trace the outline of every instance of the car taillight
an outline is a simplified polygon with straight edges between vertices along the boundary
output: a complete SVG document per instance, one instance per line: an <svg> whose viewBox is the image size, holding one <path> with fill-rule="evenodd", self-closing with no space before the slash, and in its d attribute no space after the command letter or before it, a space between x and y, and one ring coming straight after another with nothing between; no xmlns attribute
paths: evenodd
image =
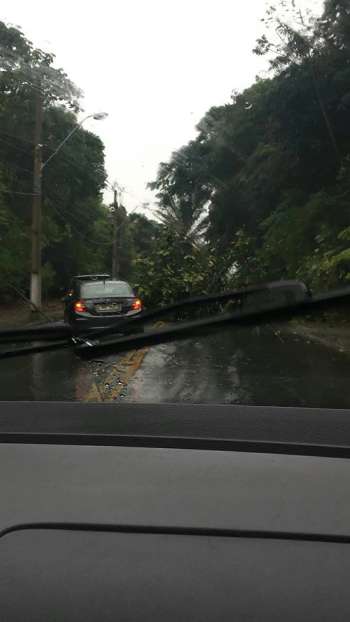
<svg viewBox="0 0 350 622"><path fill-rule="evenodd" d="M77 312L83 312L87 311L87 308L84 302L80 300L80 301L75 302L74 307L74 311Z"/></svg>
<svg viewBox="0 0 350 622"><path fill-rule="evenodd" d="M142 310L142 301L140 299L136 298L133 302L131 306L132 311L133 310L138 310L136 311Z"/></svg>

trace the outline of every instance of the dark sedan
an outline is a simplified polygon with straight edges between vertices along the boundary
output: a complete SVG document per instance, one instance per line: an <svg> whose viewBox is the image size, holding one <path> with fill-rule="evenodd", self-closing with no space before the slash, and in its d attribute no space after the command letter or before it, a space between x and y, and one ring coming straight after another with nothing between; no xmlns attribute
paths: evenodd
<svg viewBox="0 0 350 622"><path fill-rule="evenodd" d="M139 314L142 310L142 302L135 294L132 288L126 281L114 280L110 278L74 277L72 288L65 298L65 310L64 315L65 321L71 325L75 331L82 331L88 329L99 329L113 324L123 317Z"/></svg>

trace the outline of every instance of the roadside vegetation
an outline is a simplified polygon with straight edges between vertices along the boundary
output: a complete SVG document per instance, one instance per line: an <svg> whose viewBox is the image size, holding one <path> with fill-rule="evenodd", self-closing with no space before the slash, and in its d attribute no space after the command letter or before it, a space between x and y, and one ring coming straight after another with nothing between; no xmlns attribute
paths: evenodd
<svg viewBox="0 0 350 622"><path fill-rule="evenodd" d="M198 125L197 137L172 155L170 161L161 163L157 179L149 185L157 195L158 206L153 218L121 211L121 276L139 287L139 291L149 305L166 303L182 297L274 279L295 278L303 280L314 290L328 289L350 281L350 10L348 0L326 0L321 18L299 12L291 0L268 10L254 53L269 58L270 71L243 92L233 94L229 104L210 109ZM0 297L9 296L14 286L25 290L28 286L32 179L34 110L36 94L40 88L45 99L44 154L47 158L76 122L80 93L62 71L54 69L54 57L34 48L21 31L0 23ZM80 271L91 272L110 269L112 230L109 209L103 204L102 193L106 180L103 145L96 135L81 128L47 168L44 185L44 289L49 295L66 285L70 275Z"/></svg>
<svg viewBox="0 0 350 622"><path fill-rule="evenodd" d="M169 162L161 165L157 179L151 186L158 192L159 206L164 222L169 222L173 236L165 252L175 258L178 242L175 236L192 247L192 253L182 253L182 281L188 284L191 291L214 287L218 289L273 279L288 278L302 279L315 290L327 289L350 281L350 9L348 0L326 0L321 19L299 12L292 2L270 8L262 25L264 32L258 41L254 53L267 56L270 62L270 73L243 92L233 94L231 103L210 109L198 126L198 137L175 153ZM204 270L200 258L205 247L207 257Z"/></svg>

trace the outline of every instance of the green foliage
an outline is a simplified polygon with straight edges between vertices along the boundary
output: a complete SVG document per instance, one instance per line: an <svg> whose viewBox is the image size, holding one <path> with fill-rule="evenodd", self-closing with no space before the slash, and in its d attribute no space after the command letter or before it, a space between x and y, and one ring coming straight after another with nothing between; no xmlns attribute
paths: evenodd
<svg viewBox="0 0 350 622"><path fill-rule="evenodd" d="M28 231L23 230L21 221L10 211L8 207L0 204L0 281L1 285L0 292L0 297L12 286L21 287L25 286L25 277L24 266L29 272L29 236Z"/></svg>
<svg viewBox="0 0 350 622"><path fill-rule="evenodd" d="M32 202L35 111L40 96L44 110L43 125L43 161L47 160L61 142L77 124L76 114L79 109L79 91L62 70L54 67L54 56L35 48L19 29L0 23L0 234L1 238L0 255L0 297L9 282L28 292L30 264L30 235ZM45 293L56 293L67 284L72 273L82 270L104 270L110 266L111 240L108 210L102 206L101 195L106 179L104 167L104 148L100 138L80 127L43 171L43 288Z"/></svg>
<svg viewBox="0 0 350 622"><path fill-rule="evenodd" d="M296 278L304 280L314 289L324 289L350 282L350 14L348 0L326 0L321 19L299 12L294 1L283 0L279 6L270 6L264 21L264 32L257 42L255 53L270 60L271 73L240 93L234 93L229 104L211 108L197 126L198 136L173 154L169 162L161 164L157 178L150 185L158 198L157 223L139 214L128 215L122 208L119 213L118 238L121 276L137 286L147 305L163 304L184 297L271 279ZM38 85L44 103L44 159L48 158L62 140L76 126L79 92L62 70L54 68L54 56L34 48L21 31L0 23L0 277L24 288L28 285L34 118ZM44 283L48 293L65 285L73 272L111 270L112 227L111 211L102 204L101 194L105 183L104 150L99 138L80 128L45 169L43 189L44 227Z"/></svg>
<svg viewBox="0 0 350 622"><path fill-rule="evenodd" d="M205 293L208 269L207 254L201 249L195 247L172 231L165 227L158 237L151 253L137 258L134 262L134 283L140 295L144 300L146 305L168 304L177 300L193 295Z"/></svg>
<svg viewBox="0 0 350 622"><path fill-rule="evenodd" d="M292 0L270 7L264 20L265 32L258 40L255 53L269 56L272 77L257 80L255 84L241 93L234 93L231 104L210 109L198 126L198 137L174 154L169 163L161 165L157 180L152 187L158 191L159 209L165 227L176 232L192 244L192 254L195 245L202 249L221 288L279 278L301 278L315 289L325 289L350 281L350 14L348 0L326 0L322 17L318 20L308 12L302 14ZM171 274L173 279L185 269L185 253L183 260ZM202 285L211 290L211 281L205 278ZM196 222L202 223L194 237ZM167 260L170 267L175 248ZM174 292L180 293L180 288L174 283ZM200 265L200 275L207 273Z"/></svg>

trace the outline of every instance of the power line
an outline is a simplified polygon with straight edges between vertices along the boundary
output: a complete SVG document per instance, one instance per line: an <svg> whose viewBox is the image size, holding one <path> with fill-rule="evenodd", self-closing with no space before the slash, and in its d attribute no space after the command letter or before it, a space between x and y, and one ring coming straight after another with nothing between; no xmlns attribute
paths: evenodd
<svg viewBox="0 0 350 622"><path fill-rule="evenodd" d="M0 188L0 194L3 193L9 194L12 195L16 195L31 196L35 196L35 193L25 192L14 191L6 190Z"/></svg>
<svg viewBox="0 0 350 622"><path fill-rule="evenodd" d="M27 143L33 148L36 145L33 141L18 135L9 133L8 132L0 131L0 134L19 141ZM53 153L56 149L59 144L59 142L55 147L51 147L44 143L42 147ZM18 147L15 148L17 148L25 153L29 153L29 149L27 150L22 149ZM65 159L70 161L71 162L75 162L66 156L64 156Z"/></svg>
<svg viewBox="0 0 350 622"><path fill-rule="evenodd" d="M81 225L81 220L85 218L86 216L86 214L79 214L78 210L75 210L75 213L69 212L69 217L79 225ZM62 213L63 216L63 212L64 213L68 215L68 212L61 207L60 210ZM55 201L53 205L54 208L58 209L56 206L56 205ZM67 220L67 224L71 224L68 222ZM80 217L80 220L77 219Z"/></svg>
<svg viewBox="0 0 350 622"><path fill-rule="evenodd" d="M32 146L34 146L34 142L23 137L15 134L7 133L9 132L0 131L0 135L1 134L10 138L13 138L22 142L25 142L31 145Z"/></svg>
<svg viewBox="0 0 350 622"><path fill-rule="evenodd" d="M86 241L86 242L95 246L110 246L112 245L112 241L104 241L96 242L92 240L83 234L82 234L80 230L75 227L76 226L71 223L67 222L66 218L64 214L61 210L57 208L57 206L52 205L52 207L56 213L60 216L62 221L67 225L73 229L82 240Z"/></svg>
<svg viewBox="0 0 350 622"><path fill-rule="evenodd" d="M5 139L0 137L0 141L2 142L10 148L14 149L17 151L19 151L27 155L29 155L29 149L24 149L12 143ZM0 131L0 134L6 135L6 133Z"/></svg>
<svg viewBox="0 0 350 622"><path fill-rule="evenodd" d="M29 144L34 148L34 143L28 139L1 131L0 130L0 134L4 135ZM81 169L81 166L72 158L68 156L62 152L59 156L68 163L75 167L77 169ZM43 148L48 151L52 153L55 151L55 148L49 146L45 144L43 144ZM22 153L29 153L29 150L21 150L20 148L17 149L24 152Z"/></svg>
<svg viewBox="0 0 350 622"><path fill-rule="evenodd" d="M69 211L67 212L66 208L61 207L62 212L66 213L71 218L76 221L77 225L81 225L82 220L86 219L87 214L82 212L82 211L77 209L75 206L74 211L75 212ZM60 202L56 199L58 198L52 197L50 203L50 205L52 200L53 205L58 205L56 204ZM50 199L49 197L46 198ZM45 200L45 195L44 198ZM62 202L61 205L62 207Z"/></svg>
<svg viewBox="0 0 350 622"><path fill-rule="evenodd" d="M14 163L10 162L12 163L9 163L9 167L10 169L13 168L20 170L29 174L31 174L34 172L31 170L23 167L18 164ZM2 164L2 165L4 168L5 171L6 165Z"/></svg>
<svg viewBox="0 0 350 622"><path fill-rule="evenodd" d="M66 216L62 208L60 209L55 205L51 203L51 208L58 214L63 222L74 230L80 238L84 240L93 245L100 246L111 246L112 241L102 240L98 242L93 241L88 237L81 233L81 231L75 227L75 225L67 220ZM0 189L0 194L4 193L12 195L29 196L33 197L36 193L21 192L5 190ZM74 217L73 218L78 225L80 224L77 219L69 212L70 218Z"/></svg>

